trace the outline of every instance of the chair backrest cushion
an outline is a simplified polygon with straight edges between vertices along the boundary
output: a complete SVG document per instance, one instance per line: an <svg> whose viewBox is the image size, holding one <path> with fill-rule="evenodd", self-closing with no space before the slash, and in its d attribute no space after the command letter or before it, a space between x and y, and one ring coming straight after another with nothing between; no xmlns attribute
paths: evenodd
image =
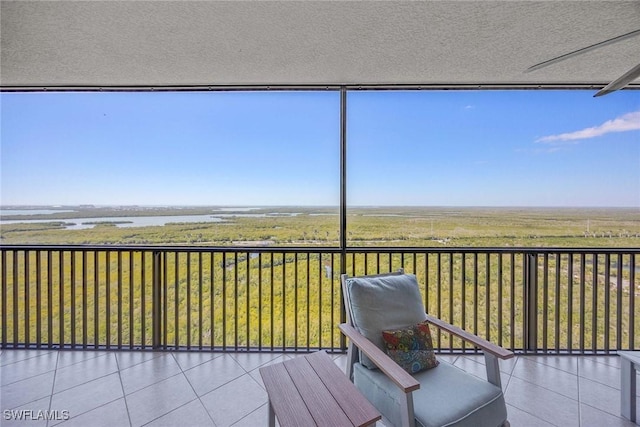
<svg viewBox="0 0 640 427"><path fill-rule="evenodd" d="M382 335L382 331L409 327L425 320L426 315L416 277L410 274L391 274L387 275L352 277L346 278L344 285L346 293L347 304L353 326L362 334L382 350L385 351ZM361 357L361 364L373 370L375 366L367 357Z"/></svg>

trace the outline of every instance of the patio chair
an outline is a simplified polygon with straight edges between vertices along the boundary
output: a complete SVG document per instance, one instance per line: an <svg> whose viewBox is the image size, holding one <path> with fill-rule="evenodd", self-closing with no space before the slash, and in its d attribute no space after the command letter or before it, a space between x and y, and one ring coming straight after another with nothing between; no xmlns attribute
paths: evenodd
<svg viewBox="0 0 640 427"><path fill-rule="evenodd" d="M508 426L506 406L502 390L498 360L514 357L512 352L439 319L426 314L416 278L400 270L395 273L356 277L341 276L341 280L348 321L338 327L349 338L347 376L393 426L418 426L427 427L458 426L489 427ZM433 351L427 324L452 334L484 351L487 374L486 381L436 358Z"/></svg>

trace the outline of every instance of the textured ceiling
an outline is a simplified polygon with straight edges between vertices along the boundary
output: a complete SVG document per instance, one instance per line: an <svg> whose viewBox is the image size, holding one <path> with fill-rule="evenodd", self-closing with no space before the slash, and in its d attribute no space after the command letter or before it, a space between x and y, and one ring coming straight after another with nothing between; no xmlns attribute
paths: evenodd
<svg viewBox="0 0 640 427"><path fill-rule="evenodd" d="M640 36L616 43L537 71L525 73L529 66L554 57L640 28L640 1L419 1L415 2L383 1L298 1L294 2L246 1L3 1L0 5L0 84L4 87L78 85L94 86L342 84L485 84L607 84L640 62Z"/></svg>

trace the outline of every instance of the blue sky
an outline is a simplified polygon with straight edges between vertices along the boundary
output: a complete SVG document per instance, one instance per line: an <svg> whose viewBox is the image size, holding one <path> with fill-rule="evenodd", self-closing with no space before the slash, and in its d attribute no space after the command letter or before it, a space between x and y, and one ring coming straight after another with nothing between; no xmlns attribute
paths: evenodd
<svg viewBox="0 0 640 427"><path fill-rule="evenodd" d="M178 205L337 205L339 201L339 93L330 91L310 92L287 92L0 93L1 205L99 204ZM621 91L596 99L590 91L528 91L357 91L348 93L347 129L348 203L355 205L562 206L623 206L640 208L640 91Z"/></svg>

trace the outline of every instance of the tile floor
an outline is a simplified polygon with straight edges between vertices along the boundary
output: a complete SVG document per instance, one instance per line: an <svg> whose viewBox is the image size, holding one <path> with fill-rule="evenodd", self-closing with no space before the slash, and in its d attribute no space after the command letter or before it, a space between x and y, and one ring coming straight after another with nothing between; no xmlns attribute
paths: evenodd
<svg viewBox="0 0 640 427"><path fill-rule="evenodd" d="M79 426L221 426L250 427L267 425L267 396L258 370L260 366L279 362L297 355L268 353L144 352L4 350L0 354L0 426L58 426L62 427ZM635 426L619 416L620 400L620 364L617 356L576 357L572 356L521 356L502 362L501 369L511 426ZM473 374L484 377L483 357L441 355L440 357ZM45 410L56 419L15 420L10 417L20 414L24 417L38 418L39 410ZM345 355L333 355L335 363L343 368L346 360Z"/></svg>

